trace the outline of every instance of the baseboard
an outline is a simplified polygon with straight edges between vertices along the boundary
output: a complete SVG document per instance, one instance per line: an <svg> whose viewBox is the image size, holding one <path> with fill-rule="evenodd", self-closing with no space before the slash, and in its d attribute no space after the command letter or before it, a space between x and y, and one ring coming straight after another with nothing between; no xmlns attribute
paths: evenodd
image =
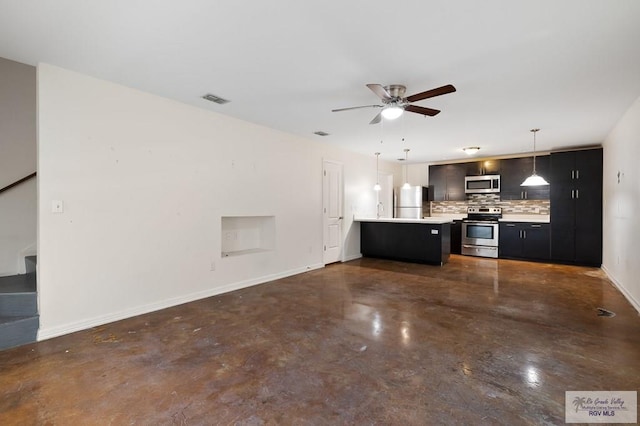
<svg viewBox="0 0 640 426"><path fill-rule="evenodd" d="M240 289L262 284L279 279L299 274L324 267L322 264L314 264L302 268L298 268L274 274L267 275L243 281L228 284L223 286L210 289L152 303L116 312L58 326L49 328L41 328L38 332L37 340L41 341L117 321L152 312L187 303Z"/></svg>
<svg viewBox="0 0 640 426"><path fill-rule="evenodd" d="M640 304L625 288L607 269L604 265L601 268L605 273L610 280L614 285L625 297L638 312L640 315Z"/></svg>
<svg viewBox="0 0 640 426"><path fill-rule="evenodd" d="M356 260L357 259L362 258L362 254L360 253L352 255L347 256L346 255L342 261L343 262L347 262L352 260Z"/></svg>

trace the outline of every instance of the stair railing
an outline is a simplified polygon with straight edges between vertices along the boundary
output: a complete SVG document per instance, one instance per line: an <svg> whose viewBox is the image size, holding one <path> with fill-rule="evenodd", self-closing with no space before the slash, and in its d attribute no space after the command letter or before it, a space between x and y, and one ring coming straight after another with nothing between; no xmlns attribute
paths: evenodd
<svg viewBox="0 0 640 426"><path fill-rule="evenodd" d="M37 175L37 172L35 172L31 174L8 185L1 189L0 190L0 194L24 182L29 180Z"/></svg>

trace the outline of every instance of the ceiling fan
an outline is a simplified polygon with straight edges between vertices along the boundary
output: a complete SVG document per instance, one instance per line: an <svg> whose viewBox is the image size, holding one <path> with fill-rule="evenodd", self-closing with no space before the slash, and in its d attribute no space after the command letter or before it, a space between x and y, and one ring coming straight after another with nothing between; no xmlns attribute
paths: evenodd
<svg viewBox="0 0 640 426"><path fill-rule="evenodd" d="M378 104L335 109L331 112L335 112L365 108L382 108L384 109L371 120L370 124L376 124L380 122L383 117L389 119L394 119L398 117L405 111L421 114L425 116L434 116L438 114L440 110L423 107L411 104L414 102L454 92L456 91L455 87L450 84L405 97L406 87L403 85L393 85L383 86L379 84L367 84L367 87L377 95L381 100L382 104Z"/></svg>

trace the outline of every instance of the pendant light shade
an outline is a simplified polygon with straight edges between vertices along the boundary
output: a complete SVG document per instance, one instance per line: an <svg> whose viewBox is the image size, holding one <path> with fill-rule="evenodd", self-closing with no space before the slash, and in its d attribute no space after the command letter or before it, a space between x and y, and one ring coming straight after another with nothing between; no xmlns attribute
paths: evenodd
<svg viewBox="0 0 640 426"><path fill-rule="evenodd" d="M539 186L550 185L542 176L537 175L536 170L536 133L541 129L533 129L529 130L533 133L533 170L531 175L525 179L521 186Z"/></svg>
<svg viewBox="0 0 640 426"><path fill-rule="evenodd" d="M379 167L378 167L380 151L375 153L376 159L376 182L373 188L376 191L380 191L381 189L381 187L379 183Z"/></svg>
<svg viewBox="0 0 640 426"><path fill-rule="evenodd" d="M549 183L542 177L536 174L532 174L531 176L527 177L523 183L522 182L521 186L538 186L549 185Z"/></svg>

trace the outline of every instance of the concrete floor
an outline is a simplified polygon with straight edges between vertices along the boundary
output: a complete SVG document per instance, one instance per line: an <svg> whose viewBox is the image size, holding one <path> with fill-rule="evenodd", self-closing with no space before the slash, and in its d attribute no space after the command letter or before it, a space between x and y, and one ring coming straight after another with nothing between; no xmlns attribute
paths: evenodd
<svg viewBox="0 0 640 426"><path fill-rule="evenodd" d="M564 424L566 390L638 390L640 386L640 316L598 269L454 256L446 266L438 267L369 259L357 260L111 324L0 353L0 425L87 424L235 424L242 425L281 424L317 425L336 424ZM598 306L617 313L615 317L596 316Z"/></svg>

